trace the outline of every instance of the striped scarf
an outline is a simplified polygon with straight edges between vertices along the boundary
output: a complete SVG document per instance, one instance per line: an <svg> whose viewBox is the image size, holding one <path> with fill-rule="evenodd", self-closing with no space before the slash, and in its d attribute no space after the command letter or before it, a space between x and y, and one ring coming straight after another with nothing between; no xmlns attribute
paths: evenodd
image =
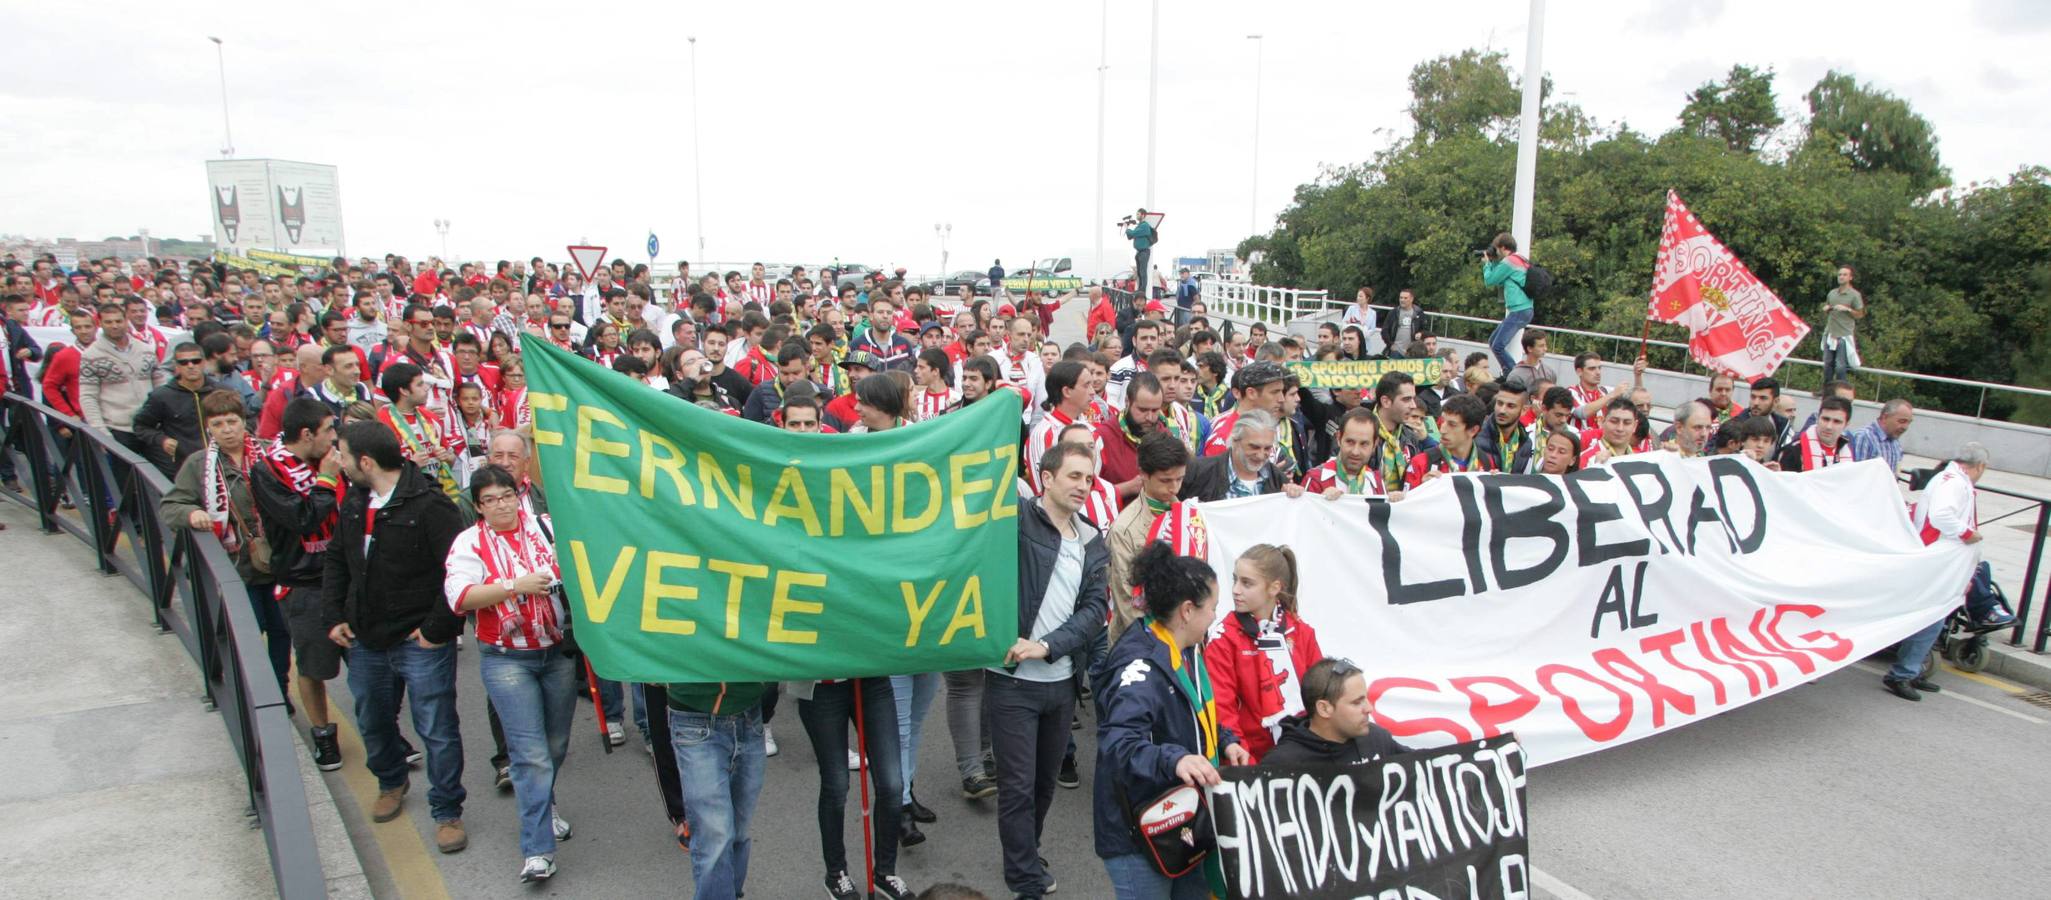
<svg viewBox="0 0 2051 900"><path fill-rule="evenodd" d="M281 440L267 446L264 451L265 462L283 485L302 498L309 497L312 489L320 479L316 470L287 449ZM332 539L337 517L333 513L314 531L298 536L304 553L316 554L325 552ZM334 486L338 507L346 489L339 481Z"/></svg>
<svg viewBox="0 0 2051 900"><path fill-rule="evenodd" d="M1185 665L1181 648L1170 631L1160 622L1149 616L1145 620L1148 630L1169 649L1173 679L1191 705L1191 710L1197 726L1200 747L1196 750L1215 766L1223 765L1216 703L1207 665L1204 660L1202 642L1189 647L1193 663ZM1221 854L1214 852L1207 855L1203 863L1204 873L1214 897L1226 896Z"/></svg>

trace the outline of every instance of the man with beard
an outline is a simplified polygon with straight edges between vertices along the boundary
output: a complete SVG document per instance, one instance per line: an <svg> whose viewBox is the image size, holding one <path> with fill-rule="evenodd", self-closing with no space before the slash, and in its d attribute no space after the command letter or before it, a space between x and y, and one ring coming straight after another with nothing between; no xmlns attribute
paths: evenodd
<svg viewBox="0 0 2051 900"><path fill-rule="evenodd" d="M1144 477L1138 461L1138 450L1146 436L1157 431L1166 431L1167 422L1163 414L1166 403L1162 384L1151 372L1141 372L1132 378L1124 393L1127 402L1122 412L1110 421L1097 423L1095 427L1101 448L1100 476L1115 487L1120 505L1128 504L1139 491Z"/></svg>

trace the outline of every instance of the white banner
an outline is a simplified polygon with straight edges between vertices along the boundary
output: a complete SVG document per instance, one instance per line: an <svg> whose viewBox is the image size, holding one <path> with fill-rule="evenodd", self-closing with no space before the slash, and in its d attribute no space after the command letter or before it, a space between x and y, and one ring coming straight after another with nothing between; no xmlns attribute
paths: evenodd
<svg viewBox="0 0 2051 900"><path fill-rule="evenodd" d="M215 246L245 256L250 250L297 251L325 258L344 254L344 244L337 168L331 165L262 159L253 160L210 160L206 162Z"/></svg>
<svg viewBox="0 0 2051 900"><path fill-rule="evenodd" d="M1801 474L1771 472L1737 455L1690 460L1656 452L1566 476L1464 475L1437 478L1395 503L1350 496L1339 501L1272 496L1199 505L1221 586L1230 586L1233 561L1254 543L1287 544L1299 561L1299 608L1328 656L1346 657L1366 670L1377 721L1414 746L1436 746L1514 732L1536 764L1558 761L1667 731L1813 680L1880 650L1937 620L1961 601L1977 552L1954 541L1926 547L1912 530L1901 495L1883 464L1865 461ZM1230 590L1221 590L1221 613L1230 611Z"/></svg>

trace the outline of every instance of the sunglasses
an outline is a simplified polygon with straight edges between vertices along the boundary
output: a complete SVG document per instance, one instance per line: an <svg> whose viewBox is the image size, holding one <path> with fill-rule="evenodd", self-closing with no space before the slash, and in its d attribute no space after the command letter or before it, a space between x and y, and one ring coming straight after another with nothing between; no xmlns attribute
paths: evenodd
<svg viewBox="0 0 2051 900"><path fill-rule="evenodd" d="M197 365L203 362L203 360L195 358L193 359L175 359L174 363L179 366L190 365Z"/></svg>

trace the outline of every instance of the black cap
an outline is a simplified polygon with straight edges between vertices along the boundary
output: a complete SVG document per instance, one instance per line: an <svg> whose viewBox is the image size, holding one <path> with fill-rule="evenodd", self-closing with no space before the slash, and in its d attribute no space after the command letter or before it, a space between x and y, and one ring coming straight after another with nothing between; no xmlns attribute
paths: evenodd
<svg viewBox="0 0 2051 900"><path fill-rule="evenodd" d="M1242 390L1259 387L1269 383L1286 380L1287 374L1283 367L1273 362L1263 360L1247 364L1239 368L1233 376L1231 385L1234 390Z"/></svg>

